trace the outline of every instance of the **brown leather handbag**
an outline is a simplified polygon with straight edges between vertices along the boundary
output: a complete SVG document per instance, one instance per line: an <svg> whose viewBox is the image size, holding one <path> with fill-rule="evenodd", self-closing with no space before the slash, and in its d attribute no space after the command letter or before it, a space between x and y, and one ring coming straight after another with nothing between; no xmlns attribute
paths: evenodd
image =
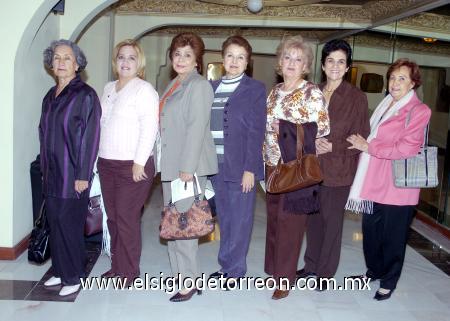
<svg viewBox="0 0 450 321"><path fill-rule="evenodd" d="M214 231L215 225L215 221L212 216L210 207L207 200L200 200L197 190L197 184L194 177L194 191L195 197L192 207L186 212L179 213L174 204L170 201L168 206L165 206L163 210L160 225L160 237L167 240L179 240L196 239L209 234Z"/></svg>
<svg viewBox="0 0 450 321"><path fill-rule="evenodd" d="M297 130L296 159L282 164L281 156L277 165L267 174L266 185L266 190L270 193L276 194L292 192L310 186L320 183L323 179L318 158L315 154L303 154L304 136L304 131L302 125L297 125Z"/></svg>

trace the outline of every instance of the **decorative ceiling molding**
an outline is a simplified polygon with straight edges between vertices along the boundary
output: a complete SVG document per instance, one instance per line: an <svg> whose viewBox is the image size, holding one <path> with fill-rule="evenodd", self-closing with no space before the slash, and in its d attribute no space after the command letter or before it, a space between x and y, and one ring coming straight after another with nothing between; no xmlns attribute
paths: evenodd
<svg viewBox="0 0 450 321"><path fill-rule="evenodd" d="M151 14L178 14L182 15L189 14L212 15L218 15L223 16L225 12L228 17L232 16L239 17L266 17L293 18L311 19L324 20L336 22L336 20L341 21L358 22L370 22L370 13L361 7L352 6L350 11L344 6L318 5L313 5L273 7L264 7L261 11L256 14L252 14L244 7L214 4L196 1L156 0L135 0L131 1L125 0L121 0L115 7L118 14L138 14L142 15Z"/></svg>
<svg viewBox="0 0 450 321"><path fill-rule="evenodd" d="M244 28L222 27L202 27L180 26L178 27L166 27L153 31L148 35L163 35L172 36L182 32L193 32L202 36L217 36L226 37L238 34L250 38L280 39L284 36L296 35L300 35L306 39L313 40L319 40L334 32L333 30L285 30L277 28ZM398 38L395 45L396 50L420 52L427 53L431 53L439 55L450 55L450 44L440 42L432 44L428 44L418 39L410 38ZM354 43L359 46L371 47L392 48L393 43L393 39L384 34L366 33L362 33L345 39L351 44Z"/></svg>
<svg viewBox="0 0 450 321"><path fill-rule="evenodd" d="M292 6L296 6L309 4L316 3L326 3L331 1L329 0L263 0L263 7L275 7ZM225 5L229 6L233 6L246 7L247 5L247 0L198 0L198 1L207 3Z"/></svg>
<svg viewBox="0 0 450 321"><path fill-rule="evenodd" d="M446 33L450 33L450 16L445 15L441 15L430 13L423 13L404 19L399 22L399 25L407 27L417 28L423 30L439 32Z"/></svg>
<svg viewBox="0 0 450 321"><path fill-rule="evenodd" d="M333 33L324 33L315 37L323 42L338 37L346 37L366 29L381 21L388 21L390 17L395 17L407 12L411 12L428 5L439 3L444 0L402 0L360 1L361 5L355 5L356 1L330 0L329 4L286 6L266 6L257 14L250 13L245 7L246 0L123 0L119 0L114 8L118 14L129 15L179 15L224 16L239 19L257 18L262 19L271 18L281 20L297 20L330 23L335 24L335 22L366 25L363 29L340 30ZM433 33L450 34L450 16L441 15L430 13L421 13L399 20L398 26L405 29L410 29L414 34L415 30ZM293 2L286 0L265 0L265 4L285 4ZM258 29L257 34L272 34L276 31L263 31ZM277 34L289 34L289 31L283 30ZM297 30L291 33L298 33Z"/></svg>
<svg viewBox="0 0 450 321"><path fill-rule="evenodd" d="M149 33L152 35L175 35L179 33L188 31L193 32L202 36L222 36L227 37L233 35L240 35L246 37L270 38L280 39L285 36L300 35L304 38L315 41L324 37L333 31L327 30L298 30L274 28L250 28L228 27L201 27L182 26L178 27L164 27Z"/></svg>
<svg viewBox="0 0 450 321"><path fill-rule="evenodd" d="M367 3L362 8L370 13L372 21L376 21L393 15L393 13L403 11L410 7L424 1L414 0L399 0L395 1L389 0L385 0L381 1L371 1Z"/></svg>
<svg viewBox="0 0 450 321"><path fill-rule="evenodd" d="M402 38L396 40L395 46L395 50L410 51L417 52L430 53L438 55L450 55L450 44L446 43L439 42L430 44L424 42L419 39L411 38L406 39ZM355 45L370 47L377 47L392 48L393 44L393 40L385 35L381 35L369 34L359 34L354 37L345 38L351 44L354 38Z"/></svg>

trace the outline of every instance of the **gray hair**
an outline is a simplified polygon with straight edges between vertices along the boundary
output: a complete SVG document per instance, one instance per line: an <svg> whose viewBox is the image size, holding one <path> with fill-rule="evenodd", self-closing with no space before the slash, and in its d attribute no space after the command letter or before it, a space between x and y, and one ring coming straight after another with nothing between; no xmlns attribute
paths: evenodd
<svg viewBox="0 0 450 321"><path fill-rule="evenodd" d="M50 46L44 50L43 55L44 60L44 64L47 68L52 69L52 63L55 49L62 44L71 48L74 54L77 63L79 67L76 73L80 73L83 69L84 70L87 65L87 60L83 52L79 46L75 43L69 40L63 39L59 39L61 40L56 40L51 42Z"/></svg>

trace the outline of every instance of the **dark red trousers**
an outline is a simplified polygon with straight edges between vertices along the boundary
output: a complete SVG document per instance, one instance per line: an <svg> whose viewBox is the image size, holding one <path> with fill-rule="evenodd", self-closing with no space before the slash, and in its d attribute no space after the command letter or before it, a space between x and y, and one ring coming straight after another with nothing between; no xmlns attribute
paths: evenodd
<svg viewBox="0 0 450 321"><path fill-rule="evenodd" d="M141 218L143 206L148 196L153 180L155 168L154 167L153 157L150 157L145 166L145 172L149 179L137 183L133 181L132 172L133 161L111 160L100 158L98 159L97 168L98 168L103 198L107 216L108 229L111 236L111 256L112 260L111 267L112 271L121 276L131 279L139 276L140 272L139 265L142 245L141 244Z"/></svg>
<svg viewBox="0 0 450 321"><path fill-rule="evenodd" d="M343 222L345 210L344 208L350 191L350 186L330 187L321 185L319 193L320 207L319 213L308 216L307 227L307 246L305 254L305 271L316 273L318 277L333 277L337 270L340 259L342 235Z"/></svg>
<svg viewBox="0 0 450 321"><path fill-rule="evenodd" d="M274 194L266 193L267 217L266 251L265 256L265 267L264 269L267 274L271 275L277 280L282 277L290 279L291 284L295 282L297 266L306 225L307 215L287 213L283 210L284 200L284 194Z"/></svg>

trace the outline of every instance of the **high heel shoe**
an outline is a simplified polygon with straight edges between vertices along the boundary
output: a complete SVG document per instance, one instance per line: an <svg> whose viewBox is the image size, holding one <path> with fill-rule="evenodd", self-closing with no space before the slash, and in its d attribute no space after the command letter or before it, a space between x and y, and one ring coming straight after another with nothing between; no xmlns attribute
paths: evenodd
<svg viewBox="0 0 450 321"><path fill-rule="evenodd" d="M197 295L201 295L202 293L202 291L197 289L193 289L188 292L189 293L183 294L182 294L179 292L177 293L169 299L172 302L181 302L190 300L195 293L197 293Z"/></svg>
<svg viewBox="0 0 450 321"><path fill-rule="evenodd" d="M288 296L289 294L289 290L284 290L276 289L273 294L272 297L273 300L277 300L282 299Z"/></svg>
<svg viewBox="0 0 450 321"><path fill-rule="evenodd" d="M385 300L390 298L394 290L388 289L384 289L380 288L376 293L374 297L375 300L380 301ZM379 291L382 290L387 290L390 292L384 293Z"/></svg>
<svg viewBox="0 0 450 321"><path fill-rule="evenodd" d="M117 276L117 274L111 269L101 275L101 278L113 278Z"/></svg>

